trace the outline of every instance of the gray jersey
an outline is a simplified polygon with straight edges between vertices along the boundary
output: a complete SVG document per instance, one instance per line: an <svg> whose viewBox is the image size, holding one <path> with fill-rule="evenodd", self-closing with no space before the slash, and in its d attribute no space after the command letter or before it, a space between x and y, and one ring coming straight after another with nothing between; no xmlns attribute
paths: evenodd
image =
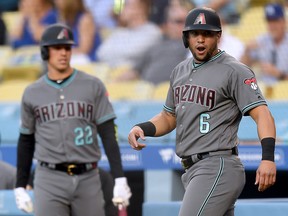
<svg viewBox="0 0 288 216"><path fill-rule="evenodd" d="M35 134L36 145L35 146L35 158L39 160L51 163L63 163L69 162L86 163L100 160L101 155L97 141L97 126L105 121L116 118L113 108L108 99L106 89L101 81L97 78L76 70L73 73L63 84L58 84L48 79L47 75L45 75L35 82L26 88L22 99L21 110L21 133L26 134Z"/></svg>
<svg viewBox="0 0 288 216"><path fill-rule="evenodd" d="M212 58L207 62L197 65L196 66L192 58L186 60L181 63L172 71L170 87L164 107L165 110L174 114L177 116L176 138L176 154L181 157L198 153L229 149L237 145L239 141L237 135L238 128L242 115L247 115L249 110L266 102L260 90L257 86L255 75L249 68L239 62L229 55L222 51Z"/></svg>

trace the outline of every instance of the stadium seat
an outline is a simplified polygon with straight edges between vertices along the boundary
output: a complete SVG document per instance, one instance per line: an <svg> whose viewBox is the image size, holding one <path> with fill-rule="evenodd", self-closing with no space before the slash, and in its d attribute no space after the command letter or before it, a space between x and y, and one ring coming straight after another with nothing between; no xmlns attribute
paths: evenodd
<svg viewBox="0 0 288 216"><path fill-rule="evenodd" d="M288 124L287 118L288 114L288 103L287 99L285 100L277 100L279 101L273 100L268 100L267 102L270 110L274 118L274 120L276 124L277 138L278 140L284 142L282 141L287 142L288 138L288 130L287 132ZM257 132L257 128L256 124L251 117L247 116L244 116L239 126L238 135L238 136L240 140L247 143L256 142L259 144L259 140Z"/></svg>
<svg viewBox="0 0 288 216"><path fill-rule="evenodd" d="M110 69L109 65L108 65L104 63L88 63L90 64L73 65L71 66L79 70L87 73L93 76L95 76L99 78L102 82L106 83L108 79L109 75L111 69Z"/></svg>
<svg viewBox="0 0 288 216"><path fill-rule="evenodd" d="M287 131L288 125L288 101L287 99L285 100L272 100L268 101L268 105L274 118L274 120L276 124L277 139L281 142L285 142L288 143L288 129ZM286 90L286 94L288 97L287 92L287 87Z"/></svg>
<svg viewBox="0 0 288 216"><path fill-rule="evenodd" d="M127 136L133 125L142 122L146 121L154 116L160 112L163 108L163 102L147 102L147 99L142 101L117 101L113 102L113 106L117 117L115 122L118 127L118 138L120 142L127 142ZM149 144L162 143L164 144L170 142L175 142L175 136L176 130L166 135L159 137L154 137L145 141L145 143Z"/></svg>
<svg viewBox="0 0 288 216"><path fill-rule="evenodd" d="M42 67L42 61L40 55L40 50L38 46L26 46L18 49L10 54L11 57L6 59L6 61L3 66L2 73L2 78L4 81L9 80L19 79L23 79L31 81L35 80L41 75Z"/></svg>
<svg viewBox="0 0 288 216"><path fill-rule="evenodd" d="M0 205L0 216L32 216L35 214L31 213L27 213L18 209L16 205L14 194L14 191L12 190L1 190L0 193ZM32 190L28 191L28 192L32 199L33 201L34 199L34 195Z"/></svg>
<svg viewBox="0 0 288 216"><path fill-rule="evenodd" d="M278 100L287 100L288 98L288 80L286 81L280 81L274 85L273 86L271 99Z"/></svg>
<svg viewBox="0 0 288 216"><path fill-rule="evenodd" d="M170 84L170 82L168 81L166 82L164 82L159 84L155 86L155 89L153 93L153 98L154 100L158 100L162 101L166 99L167 94Z"/></svg>
<svg viewBox="0 0 288 216"><path fill-rule="evenodd" d="M12 50L10 46L0 46L0 79L3 79L2 74L3 76L3 68L5 64L11 55L12 54Z"/></svg>
<svg viewBox="0 0 288 216"><path fill-rule="evenodd" d="M12 144L18 143L17 142L19 134L20 116L20 107L18 102L16 103L12 103L0 102L0 122L3 124L0 124L1 143Z"/></svg>
<svg viewBox="0 0 288 216"><path fill-rule="evenodd" d="M3 102L20 102L24 91L25 89L31 82L26 80L13 80L9 81L5 81L0 84L0 101Z"/></svg>
<svg viewBox="0 0 288 216"><path fill-rule="evenodd" d="M278 199L237 199L235 206L235 216L260 216L258 215L265 216L282 216L287 215L288 206L287 202L288 200L284 198L282 199ZM178 215L180 209L181 201L175 201L171 202L143 202L143 216L163 215L167 216L171 216Z"/></svg>
<svg viewBox="0 0 288 216"><path fill-rule="evenodd" d="M265 32L266 32L266 27L264 15L264 9L261 5L256 7L251 7L244 12L241 17L239 24L237 25L233 28L229 28L230 33L239 38L242 42L246 43L250 41L259 35Z"/></svg>
<svg viewBox="0 0 288 216"><path fill-rule="evenodd" d="M18 11L6 11L2 13L2 16L7 28L8 33L12 32L12 31L15 26L15 23L17 26L17 22L18 23L21 16L21 13Z"/></svg>
<svg viewBox="0 0 288 216"><path fill-rule="evenodd" d="M106 85L107 89L111 100L144 100L151 99L154 89L154 85L149 82L141 81L126 81L128 82L108 83Z"/></svg>
<svg viewBox="0 0 288 216"><path fill-rule="evenodd" d="M109 78L110 80L114 80L118 77L120 76L128 70L129 70L129 66L123 65L122 66L112 67L109 73Z"/></svg>

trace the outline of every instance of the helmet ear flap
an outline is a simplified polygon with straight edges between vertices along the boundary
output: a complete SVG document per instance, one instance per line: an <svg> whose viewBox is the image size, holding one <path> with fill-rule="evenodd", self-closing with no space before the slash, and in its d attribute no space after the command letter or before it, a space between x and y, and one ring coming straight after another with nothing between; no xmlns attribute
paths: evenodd
<svg viewBox="0 0 288 216"><path fill-rule="evenodd" d="M40 48L42 60L44 60L44 61L49 59L49 54L48 47L44 46L40 46L42 47Z"/></svg>
<svg viewBox="0 0 288 216"><path fill-rule="evenodd" d="M187 48L189 47L189 43L187 38L188 36L187 32L183 32L182 37L183 43L186 49Z"/></svg>

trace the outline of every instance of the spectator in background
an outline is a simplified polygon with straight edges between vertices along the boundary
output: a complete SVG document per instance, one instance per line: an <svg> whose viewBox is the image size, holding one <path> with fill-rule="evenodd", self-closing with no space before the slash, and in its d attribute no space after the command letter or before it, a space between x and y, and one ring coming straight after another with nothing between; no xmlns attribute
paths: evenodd
<svg viewBox="0 0 288 216"><path fill-rule="evenodd" d="M190 0L154 0L152 1L150 13L149 20L158 25L161 26L165 23L166 17L166 12L167 7L172 6L182 6L190 8L192 8L192 4Z"/></svg>
<svg viewBox="0 0 288 216"><path fill-rule="evenodd" d="M165 22L165 11L168 6L169 6L169 2L171 2L171 0L153 0L152 3L150 13L149 20L160 26L161 25Z"/></svg>
<svg viewBox="0 0 288 216"><path fill-rule="evenodd" d="M260 79L267 84L272 84L280 80L288 80L288 33L286 29L285 12L283 6L277 3L266 4L265 11L265 16L267 23L267 28L268 32L258 37L254 40L247 44L244 54L241 59L241 61L251 67L258 66Z"/></svg>
<svg viewBox="0 0 288 216"><path fill-rule="evenodd" d="M1 7L0 9L0 33L1 31L0 38L0 45L5 45L6 43L7 29L4 21L2 17Z"/></svg>
<svg viewBox="0 0 288 216"><path fill-rule="evenodd" d="M97 49L101 43L101 39L99 31L95 24L93 17L90 12L86 9L84 5L83 0L55 0L55 4L58 22L63 23L67 25L72 29L75 43L75 46L73 46L73 56L71 60L71 63L81 64L96 61L95 53Z"/></svg>
<svg viewBox="0 0 288 216"><path fill-rule="evenodd" d="M19 10L21 14L21 17L19 21L19 24L15 26L14 30L12 30L10 34L11 40L10 42L12 47L16 49L23 46L32 45L37 45L46 26L53 23L57 22L55 12L53 6L52 0L20 0L19 5Z"/></svg>
<svg viewBox="0 0 288 216"><path fill-rule="evenodd" d="M165 14L165 20L163 26L163 34L162 39L158 42L150 49L145 52L138 60L131 70L129 70L125 73L120 75L115 81L122 81L139 79L151 82L151 83L156 84L170 80L170 74L176 65L185 59L187 55L187 51L183 45L182 36L182 32L187 14L191 8L187 8L183 6L171 6L166 9Z"/></svg>
<svg viewBox="0 0 288 216"><path fill-rule="evenodd" d="M157 25L153 23L148 20L149 16L150 8L150 0L126 0L122 11L119 15L118 19L118 25L107 38L103 41L98 50L97 54L99 61L107 63L112 67L116 67L125 65L129 67L135 65L137 59L153 46L160 40L161 36L161 30Z"/></svg>
<svg viewBox="0 0 288 216"><path fill-rule="evenodd" d="M92 14L97 27L101 29L105 28L110 29L112 29L117 26L116 25L117 23L114 16L114 10L113 12L114 4L115 0L84 0L84 4L85 6L91 13Z"/></svg>
<svg viewBox="0 0 288 216"><path fill-rule="evenodd" d="M0 8L2 8L2 11L17 11L18 7L18 4L19 0L0 0Z"/></svg>
<svg viewBox="0 0 288 216"><path fill-rule="evenodd" d="M230 34L228 29L225 28L227 28L227 24L224 19L220 17L221 19L222 30L222 34L218 45L219 49L223 50L224 51L230 55L234 57L238 60L240 60L244 52L245 46L243 42L239 39L231 34Z"/></svg>
<svg viewBox="0 0 288 216"><path fill-rule="evenodd" d="M5 162L0 160L0 190L9 190L14 189L16 182L16 167L13 166Z"/></svg>
<svg viewBox="0 0 288 216"><path fill-rule="evenodd" d="M241 11L245 8L247 7L249 0L190 0L196 8L197 7L207 7L212 8L217 11L220 16L224 19L226 23L231 24L239 23L238 22L239 20L241 15Z"/></svg>

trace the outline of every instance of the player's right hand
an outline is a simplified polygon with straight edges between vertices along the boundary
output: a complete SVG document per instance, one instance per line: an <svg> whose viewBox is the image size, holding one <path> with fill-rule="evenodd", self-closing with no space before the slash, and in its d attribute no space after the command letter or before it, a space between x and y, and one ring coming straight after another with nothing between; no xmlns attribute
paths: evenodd
<svg viewBox="0 0 288 216"><path fill-rule="evenodd" d="M127 182L127 178L125 177L120 177L115 179L115 184L113 190L113 198L112 200L115 206L122 207L120 208L124 207L124 208L128 206L129 204L129 200L132 195L130 188Z"/></svg>
<svg viewBox="0 0 288 216"><path fill-rule="evenodd" d="M139 143L138 141L139 137L141 140L145 140L145 138L143 130L138 126L134 126L129 133L128 137L128 141L131 147L136 150L141 150L146 147L146 145L142 143Z"/></svg>
<svg viewBox="0 0 288 216"><path fill-rule="evenodd" d="M14 192L17 208L27 213L32 213L33 211L33 205L31 197L29 195L26 190L22 187L19 187L14 189Z"/></svg>

